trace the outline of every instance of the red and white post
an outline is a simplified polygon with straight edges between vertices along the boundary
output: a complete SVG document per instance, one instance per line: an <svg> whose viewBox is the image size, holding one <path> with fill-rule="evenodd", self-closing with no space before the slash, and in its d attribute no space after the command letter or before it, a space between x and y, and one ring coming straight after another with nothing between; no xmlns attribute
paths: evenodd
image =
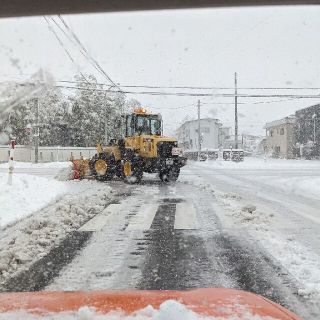
<svg viewBox="0 0 320 320"><path fill-rule="evenodd" d="M13 163L14 157L14 151L16 143L16 141L15 140L11 140L10 146L9 163L8 181L8 184L11 185L12 185L12 179L14 167L14 161Z"/></svg>

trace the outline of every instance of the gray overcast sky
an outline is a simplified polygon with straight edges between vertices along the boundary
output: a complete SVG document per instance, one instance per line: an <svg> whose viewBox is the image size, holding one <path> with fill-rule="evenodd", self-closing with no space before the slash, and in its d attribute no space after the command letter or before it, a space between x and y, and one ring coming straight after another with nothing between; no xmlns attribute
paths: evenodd
<svg viewBox="0 0 320 320"><path fill-rule="evenodd" d="M114 81L123 85L198 86L234 86L234 72L238 71L238 82L240 87L247 86L285 86L320 87L320 46L319 42L320 18L320 7L270 7L231 9L218 9L100 14L64 16L65 19L89 51L99 62ZM43 17L8 19L0 19L0 55L1 63L0 80L25 79L41 67L50 71L56 79L72 80L74 75L78 70L70 61L61 47L50 31ZM240 132L263 134L263 123L291 114L296 110L320 102L315 99L292 100L262 104L252 104L255 102L281 100L276 98L241 98L239 108ZM196 117L196 97L146 96L132 96L155 112L161 111L164 116L166 133L171 133L185 116ZM219 118L227 126L233 126L233 99L205 97L200 100L206 103L202 109L203 116L213 116ZM77 48L56 28L61 38L84 73L94 73L100 81L106 82L80 54ZM215 90L215 93L228 92ZM268 93L281 93L274 90ZM243 93L248 91L238 90ZM182 106L188 107L176 109Z"/></svg>

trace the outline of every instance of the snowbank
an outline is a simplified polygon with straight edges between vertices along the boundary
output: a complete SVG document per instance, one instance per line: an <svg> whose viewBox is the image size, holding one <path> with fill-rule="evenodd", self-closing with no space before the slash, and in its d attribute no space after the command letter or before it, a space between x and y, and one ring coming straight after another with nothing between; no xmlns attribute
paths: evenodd
<svg viewBox="0 0 320 320"><path fill-rule="evenodd" d="M320 263L319 256L313 253L311 249L302 245L292 237L287 238L274 233L272 235L268 240L263 242L265 247L274 254L277 258L300 283L303 287L298 290L298 294L306 298L312 299L319 302L320 300Z"/></svg>
<svg viewBox="0 0 320 320"><path fill-rule="evenodd" d="M247 200L238 194L229 192L229 193L222 192L217 189L215 185L205 182L198 177L192 184L207 192L211 193L214 200L212 206L222 222L233 231L239 229L244 230L280 263L297 281L298 295L304 297L308 303L308 307L312 306L315 312L320 312L320 307L319 303L320 299L320 262L319 255L316 254L311 247L307 247L296 240L294 234L281 234L277 228L279 221L276 216L276 213L262 205L258 202L254 204L248 203ZM307 183L298 187L302 188L312 188ZM314 178L310 177L310 179L318 180L320 178ZM288 180L288 186L293 182ZM191 183L186 181L183 183ZM296 186L299 186L297 181Z"/></svg>
<svg viewBox="0 0 320 320"><path fill-rule="evenodd" d="M247 157L241 162L226 161L219 159L215 161L213 160L209 160L202 162L191 162L199 166L216 168L227 169L298 169L296 168L303 169L320 169L320 160L293 160L279 159L269 158L265 159L263 158Z"/></svg>
<svg viewBox="0 0 320 320"><path fill-rule="evenodd" d="M14 175L13 178L13 182L12 186L7 184L7 174L0 173L0 227L13 222L26 216L27 215L44 207L49 203L55 200L68 190L67 186L65 183L51 179L24 174Z"/></svg>
<svg viewBox="0 0 320 320"><path fill-rule="evenodd" d="M289 194L294 194L309 198L320 199L320 178L318 174L320 171L320 161L299 160L267 159L265 162L263 158L246 158L244 162L236 162L219 160L215 161L197 162L191 163L196 167L209 168L214 170L214 173L228 173L230 176L235 175L235 176L244 174L246 180L252 180L252 182L259 182L259 186L263 184L274 187ZM254 174L248 171L253 170Z"/></svg>
<svg viewBox="0 0 320 320"><path fill-rule="evenodd" d="M73 320L77 319L86 320L158 320L175 320L179 319L190 320L277 320L272 317L252 315L249 311L244 310L242 315L235 315L223 317L212 317L199 315L188 309L182 304L176 301L168 300L161 304L159 310L155 309L151 306L150 306L126 316L122 311L114 311L107 314L103 315L88 307L83 307L74 312L63 312L41 316L29 314L23 311L11 312L0 314L0 320L14 320L18 319L31 320L63 320Z"/></svg>
<svg viewBox="0 0 320 320"><path fill-rule="evenodd" d="M311 176L305 177L295 177L285 178L279 177L264 181L268 184L272 186L276 183L278 187L290 194L301 195L309 198L320 199L320 177L316 177Z"/></svg>
<svg viewBox="0 0 320 320"><path fill-rule="evenodd" d="M46 255L53 247L58 245L68 234L77 229L95 215L101 213L110 202L112 190L108 185L92 181L73 181L61 182L52 180L48 181L43 185L45 179L29 176L26 181L30 179L35 178L37 189L31 189L35 191L32 196L36 195L42 198L51 195L50 187L54 193L55 187L63 186L68 189L67 194L57 201L46 207L28 216L14 224L8 225L1 230L0 243L0 292L3 284L14 275L30 267L30 265ZM19 209L18 204L15 209ZM42 184L37 185L38 181ZM21 185L23 188L23 181Z"/></svg>

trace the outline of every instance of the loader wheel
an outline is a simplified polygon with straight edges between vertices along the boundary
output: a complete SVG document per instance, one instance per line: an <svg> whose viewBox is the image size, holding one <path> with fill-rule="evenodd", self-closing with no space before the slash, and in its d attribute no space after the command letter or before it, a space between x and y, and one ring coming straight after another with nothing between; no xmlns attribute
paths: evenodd
<svg viewBox="0 0 320 320"><path fill-rule="evenodd" d="M143 173L140 162L138 161L136 161L126 160L123 165L122 171L123 175L123 178L126 183L133 184L138 183L141 181L143 174Z"/></svg>
<svg viewBox="0 0 320 320"><path fill-rule="evenodd" d="M173 182L177 181L178 178L180 173L180 168L178 167L173 167L165 171L160 172L159 175L160 179L164 182Z"/></svg>
<svg viewBox="0 0 320 320"><path fill-rule="evenodd" d="M95 155L91 162L91 170L96 179L100 181L106 181L110 180L114 177L115 173L114 168L115 166L114 161L115 163L113 156L108 156L108 155L104 153L100 153L100 154Z"/></svg>

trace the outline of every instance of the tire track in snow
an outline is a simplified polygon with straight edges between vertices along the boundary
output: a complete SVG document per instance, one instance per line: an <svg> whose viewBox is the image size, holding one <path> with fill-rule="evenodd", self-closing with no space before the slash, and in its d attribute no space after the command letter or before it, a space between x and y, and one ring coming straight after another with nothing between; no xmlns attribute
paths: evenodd
<svg viewBox="0 0 320 320"><path fill-rule="evenodd" d="M9 279L4 285L5 291L17 292L24 291L38 291L44 289L59 273L62 268L73 260L73 259L90 238L93 232L80 232L74 231L65 238L60 244L60 245L54 248L45 256L41 259L33 263L29 269L19 273L17 276Z"/></svg>
<svg viewBox="0 0 320 320"><path fill-rule="evenodd" d="M86 244L94 232L81 232L76 230L69 233L56 245L47 252L44 256L37 260L35 260L27 267L14 274L1 284L1 291L36 291L41 290L50 284L63 268L70 263ZM111 204L116 203L124 194L129 197L130 193L126 188L122 188L122 190L113 195L112 199L110 199L105 203L104 208L108 207ZM81 223L83 225L89 221L87 219ZM93 219L97 214L90 218Z"/></svg>
<svg viewBox="0 0 320 320"><path fill-rule="evenodd" d="M177 183L174 188L177 197L182 194L192 195L192 201L199 208L205 209L207 202L211 222L202 220L202 230L174 230L173 223L174 215L173 211L176 205L177 199L167 199L169 205L160 204L151 229L145 234L147 242L146 252L139 289L176 290L204 287L227 287L245 290L261 295L290 309L294 309L304 303L296 294L297 290L289 273L280 266L259 246L246 240L245 234L231 236L223 230L223 221L220 221L211 207L212 195L203 196L204 190L201 194L194 187ZM204 212L197 212L203 219Z"/></svg>

